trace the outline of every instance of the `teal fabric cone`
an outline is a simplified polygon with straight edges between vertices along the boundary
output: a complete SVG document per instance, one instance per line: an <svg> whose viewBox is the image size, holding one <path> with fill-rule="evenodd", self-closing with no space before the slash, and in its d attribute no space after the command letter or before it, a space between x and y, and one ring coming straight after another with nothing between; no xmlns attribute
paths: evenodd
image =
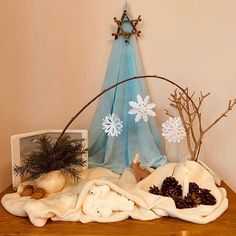
<svg viewBox="0 0 236 236"><path fill-rule="evenodd" d="M149 119L147 123L142 120L136 123L135 120L135 115L129 115L128 112L131 108L129 104L130 101L136 101L138 93L144 98L148 95L145 83L145 81L140 79L127 82L113 89L106 93L101 97L90 129L89 130L89 167L101 166L120 173L128 166L132 163L132 157L137 153L139 153L141 157L142 166L147 167L157 167L166 163L166 158L163 154L163 149L159 132L154 118L149 116ZM121 37L114 41L103 86L104 89L118 82L131 77L141 75L143 74L135 36L131 36L128 43ZM117 137L108 136L104 131L102 124L105 116L114 113L120 118L123 123L123 132ZM132 27L129 23L125 23L124 28L127 31L131 31Z"/></svg>

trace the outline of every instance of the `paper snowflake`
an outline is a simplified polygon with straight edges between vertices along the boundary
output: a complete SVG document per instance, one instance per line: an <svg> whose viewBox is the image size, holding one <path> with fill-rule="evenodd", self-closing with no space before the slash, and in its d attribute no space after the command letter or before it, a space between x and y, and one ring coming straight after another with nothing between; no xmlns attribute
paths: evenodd
<svg viewBox="0 0 236 236"><path fill-rule="evenodd" d="M111 137L117 136L122 133L123 124L121 123L123 123L117 115L113 113L114 114L110 114L103 119L103 123L102 123L104 131L108 135L113 136Z"/></svg>
<svg viewBox="0 0 236 236"><path fill-rule="evenodd" d="M135 122L137 122L141 119L142 119L146 122L148 122L148 116L156 116L156 114L152 109L157 105L153 103L149 103L150 101L150 96L147 96L147 97L143 99L140 95L137 95L137 102L131 101L130 100L129 105L133 108L129 110L128 114L135 115L136 113Z"/></svg>
<svg viewBox="0 0 236 236"><path fill-rule="evenodd" d="M184 129L181 118L179 117L170 117L167 121L162 124L162 136L164 136L167 140L168 142L179 143L181 142L186 135L185 129Z"/></svg>

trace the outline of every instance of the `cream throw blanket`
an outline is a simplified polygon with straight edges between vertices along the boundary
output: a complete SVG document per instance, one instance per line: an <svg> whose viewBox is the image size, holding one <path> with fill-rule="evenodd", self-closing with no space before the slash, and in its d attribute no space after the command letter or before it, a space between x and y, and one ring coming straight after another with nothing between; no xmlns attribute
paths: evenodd
<svg viewBox="0 0 236 236"><path fill-rule="evenodd" d="M19 187L17 193L7 194L1 200L2 204L7 211L17 216L26 217L28 216L33 225L40 227L46 224L47 220L50 218L54 221L80 221L83 223L94 221L101 222L114 222L123 220L129 217L141 220L149 220L156 219L163 216L169 216L178 218L195 223L204 224L213 221L223 213L228 208L228 200L226 196L226 192L224 188L218 188L212 175L198 163L190 161L179 163L169 163L155 170L147 177L143 180L137 183L133 170L128 167L121 176L107 169L101 168L95 168L84 171L81 180L78 184L73 186L69 184L64 188L62 192L52 195L48 195L46 198L39 200L30 199L30 197L20 197L19 194L26 183L22 183ZM218 202L212 206L201 205L195 208L183 209L177 209L174 202L171 198L150 194L148 191L150 186L156 185L160 188L164 179L169 176L173 176L182 184L187 170L190 182L195 182L202 188L210 189Z"/></svg>

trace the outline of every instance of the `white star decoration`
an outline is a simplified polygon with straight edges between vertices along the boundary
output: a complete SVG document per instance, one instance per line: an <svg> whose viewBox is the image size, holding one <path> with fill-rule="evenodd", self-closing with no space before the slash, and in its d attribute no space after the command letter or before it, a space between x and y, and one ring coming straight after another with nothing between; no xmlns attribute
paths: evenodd
<svg viewBox="0 0 236 236"><path fill-rule="evenodd" d="M140 121L142 119L146 122L148 122L148 116L156 116L156 114L152 109L157 105L153 103L149 103L150 101L150 96L145 97L144 99L139 95L137 95L137 102L131 101L130 100L129 104L131 107L131 108L127 114L134 115L136 114L135 121L136 122Z"/></svg>
<svg viewBox="0 0 236 236"><path fill-rule="evenodd" d="M103 121L102 125L105 132L108 135L113 136L111 137L117 136L122 133L123 124L121 123L123 123L117 115L113 113L114 114L110 114L103 119Z"/></svg>
<svg viewBox="0 0 236 236"><path fill-rule="evenodd" d="M167 121L162 124L162 136L164 136L167 140L168 142L179 143L181 142L186 135L185 129L184 129L181 118L179 117L170 117Z"/></svg>

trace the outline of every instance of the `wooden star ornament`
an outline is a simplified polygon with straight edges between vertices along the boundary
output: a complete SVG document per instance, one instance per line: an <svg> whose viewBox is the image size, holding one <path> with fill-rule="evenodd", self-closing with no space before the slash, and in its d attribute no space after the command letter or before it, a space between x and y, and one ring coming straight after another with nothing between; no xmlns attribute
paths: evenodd
<svg viewBox="0 0 236 236"><path fill-rule="evenodd" d="M129 43L129 39L131 35L135 35L140 36L141 31L137 30L136 27L138 23L142 20L141 17L141 15L139 15L137 19L131 20L129 18L126 10L124 10L124 11L120 20L119 20L115 17L114 16L114 20L118 27L116 33L112 33L112 37L113 35L115 37L115 41L120 35L124 39L126 43ZM130 23L130 24L132 27L131 31L128 31L124 30L123 25L124 27L124 23Z"/></svg>

